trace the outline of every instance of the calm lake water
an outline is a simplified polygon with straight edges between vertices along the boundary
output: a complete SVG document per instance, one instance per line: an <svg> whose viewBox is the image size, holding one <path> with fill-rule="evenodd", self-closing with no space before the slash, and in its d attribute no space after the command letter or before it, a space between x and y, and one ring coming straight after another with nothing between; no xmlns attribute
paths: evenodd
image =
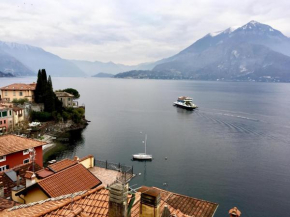
<svg viewBox="0 0 290 217"><path fill-rule="evenodd" d="M86 107L86 118L92 122L85 130L71 133L70 142L66 148L57 150L52 158L72 157L77 154L80 158L91 153L98 159L121 163L134 166L134 173L141 173L130 183L136 187L142 185L155 186L179 193L206 200L219 203L219 207L215 216L219 217L226 216L230 208L237 206L242 212L242 216L261 216L265 217L282 216L289 212L290 196L290 99L290 84L183 81L145 80L131 80L88 78L53 78L54 89L63 89L69 87L77 88L81 95L80 104L84 103ZM193 102L200 107L192 112L180 109L172 106L173 101L183 95L193 97ZM146 132L148 136L148 153L153 155L155 159L151 162L136 162L131 161L132 154L144 151L143 141ZM34 82L37 78L0 78L0 87L15 82Z"/></svg>

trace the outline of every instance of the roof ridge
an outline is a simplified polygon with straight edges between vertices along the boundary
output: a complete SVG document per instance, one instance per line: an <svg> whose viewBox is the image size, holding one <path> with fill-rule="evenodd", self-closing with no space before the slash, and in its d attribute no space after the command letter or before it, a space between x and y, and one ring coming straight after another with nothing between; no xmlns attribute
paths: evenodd
<svg viewBox="0 0 290 217"><path fill-rule="evenodd" d="M28 140L36 142L45 143L43 145L47 144L47 142L45 142L38 140L25 137L23 137L18 135L10 134L6 134L8 135L4 135L0 136L0 138L3 137L9 137L9 136L22 138Z"/></svg>

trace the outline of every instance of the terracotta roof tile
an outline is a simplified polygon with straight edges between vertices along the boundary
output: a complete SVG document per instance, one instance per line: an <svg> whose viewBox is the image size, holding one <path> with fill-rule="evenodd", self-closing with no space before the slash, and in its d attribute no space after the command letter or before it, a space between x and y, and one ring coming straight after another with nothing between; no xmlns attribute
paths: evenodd
<svg viewBox="0 0 290 217"><path fill-rule="evenodd" d="M21 205L20 204L10 200L2 198L0 198L0 211L2 211L2 210L10 208L17 205Z"/></svg>
<svg viewBox="0 0 290 217"><path fill-rule="evenodd" d="M41 146L47 144L44 142L42 142L31 139L21 137L13 135L3 135L5 136L0 136L0 156L2 156L17 152L31 148Z"/></svg>
<svg viewBox="0 0 290 217"><path fill-rule="evenodd" d="M44 179L39 181L38 184L46 193L52 197L56 197L58 196L89 189L101 184L101 181L96 177L81 164L77 164L61 171Z"/></svg>
<svg viewBox="0 0 290 217"><path fill-rule="evenodd" d="M2 91L5 90L35 90L36 86L36 84L29 84L19 83L16 83L0 88Z"/></svg>
<svg viewBox="0 0 290 217"><path fill-rule="evenodd" d="M62 160L53 164L49 165L48 168L52 170L54 172L58 172L73 165L77 164L77 162L69 159L66 159Z"/></svg>
<svg viewBox="0 0 290 217"><path fill-rule="evenodd" d="M32 217L36 216L51 217L58 217L73 216L80 217L85 215L89 216L108 217L108 209L109 191L102 186L101 186L74 197L71 196L61 200L56 199L42 203L40 207L39 203L26 208L18 208L13 211L4 210L4 216L9 217L13 216ZM213 216L218 205L214 203L209 202L166 191L155 187L155 190L160 192L161 197L160 206L160 212L162 213L165 206L166 205L171 214L175 214L178 217L198 216L209 217ZM139 217L141 193L135 193L135 201L131 210L131 217Z"/></svg>

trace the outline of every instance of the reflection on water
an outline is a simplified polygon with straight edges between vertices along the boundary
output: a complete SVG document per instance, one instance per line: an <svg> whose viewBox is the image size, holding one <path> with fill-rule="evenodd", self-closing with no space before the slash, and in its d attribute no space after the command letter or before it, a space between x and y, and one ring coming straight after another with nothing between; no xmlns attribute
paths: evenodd
<svg viewBox="0 0 290 217"><path fill-rule="evenodd" d="M58 136L58 141L55 142L56 146L50 149L45 153L43 157L44 159L44 164L46 165L48 161L53 160L60 160L64 158L67 158L72 159L76 154L78 149L80 149L84 147L85 140L82 133L83 133L83 129L79 130L72 130L64 133Z"/></svg>

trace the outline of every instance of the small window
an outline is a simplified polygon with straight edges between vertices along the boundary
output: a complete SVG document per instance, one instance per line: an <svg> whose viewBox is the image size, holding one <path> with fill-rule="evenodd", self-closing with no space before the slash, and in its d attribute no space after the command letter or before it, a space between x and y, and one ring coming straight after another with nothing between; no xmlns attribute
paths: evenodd
<svg viewBox="0 0 290 217"><path fill-rule="evenodd" d="M72 100L70 99L72 98L68 98L68 101Z"/></svg>
<svg viewBox="0 0 290 217"><path fill-rule="evenodd" d="M0 156L0 162L6 161L6 156Z"/></svg>
<svg viewBox="0 0 290 217"><path fill-rule="evenodd" d="M23 155L25 155L29 154L29 150L27 149L23 151Z"/></svg>
<svg viewBox="0 0 290 217"><path fill-rule="evenodd" d="M19 93L19 96L23 96L23 92L21 90Z"/></svg>
<svg viewBox="0 0 290 217"><path fill-rule="evenodd" d="M7 111L3 111L5 112L2 112L2 117L6 117L7 115Z"/></svg>
<svg viewBox="0 0 290 217"><path fill-rule="evenodd" d="M2 121L0 121L0 125L2 125Z"/></svg>
<svg viewBox="0 0 290 217"><path fill-rule="evenodd" d="M8 168L7 167L5 164L4 166L0 166L0 171L4 171Z"/></svg>
<svg viewBox="0 0 290 217"><path fill-rule="evenodd" d="M16 93L14 89L13 94L13 96L16 96Z"/></svg>
<svg viewBox="0 0 290 217"><path fill-rule="evenodd" d="M24 159L23 162L24 164L29 163L29 157L28 159Z"/></svg>
<svg viewBox="0 0 290 217"><path fill-rule="evenodd" d="M10 109L9 114L10 112L10 117L12 115L12 111Z"/></svg>
<svg viewBox="0 0 290 217"><path fill-rule="evenodd" d="M8 94L7 89L5 92L5 96L9 95Z"/></svg>

